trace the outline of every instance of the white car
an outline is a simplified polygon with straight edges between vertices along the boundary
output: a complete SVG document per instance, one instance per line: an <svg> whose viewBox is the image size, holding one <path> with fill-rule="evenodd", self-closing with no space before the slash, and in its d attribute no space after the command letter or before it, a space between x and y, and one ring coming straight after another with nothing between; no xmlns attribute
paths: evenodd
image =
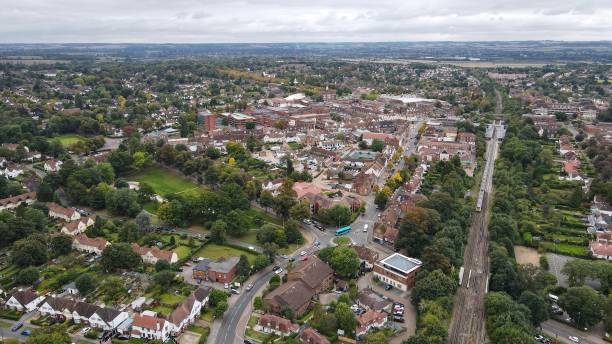
<svg viewBox="0 0 612 344"><path fill-rule="evenodd" d="M301 251L300 254L300 256L305 256L306 255L306 251Z"/></svg>
<svg viewBox="0 0 612 344"><path fill-rule="evenodd" d="M224 289L228 289L229 287L229 283L224 283Z"/></svg>
<svg viewBox="0 0 612 344"><path fill-rule="evenodd" d="M365 224L363 230L363 232L367 232L368 228L368 224Z"/></svg>
<svg viewBox="0 0 612 344"><path fill-rule="evenodd" d="M87 334L91 329L90 327L86 327L82 329L81 332L83 334Z"/></svg>
<svg viewBox="0 0 612 344"><path fill-rule="evenodd" d="M579 343L580 341L581 340L577 337L573 336L569 336L568 339L573 342L575 343Z"/></svg>
<svg viewBox="0 0 612 344"><path fill-rule="evenodd" d="M280 267L277 269L273 271L277 274L279 274L283 272L283 269Z"/></svg>

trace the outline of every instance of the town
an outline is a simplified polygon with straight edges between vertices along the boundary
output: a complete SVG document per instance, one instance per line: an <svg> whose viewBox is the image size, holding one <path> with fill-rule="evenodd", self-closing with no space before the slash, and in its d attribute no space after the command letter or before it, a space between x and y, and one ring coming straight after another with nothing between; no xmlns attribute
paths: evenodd
<svg viewBox="0 0 612 344"><path fill-rule="evenodd" d="M0 60L0 335L3 343L308 343L410 343L606 343L612 330L612 264L612 157L612 68L606 63L467 67L453 63L373 61L305 58L225 57L206 59Z"/></svg>

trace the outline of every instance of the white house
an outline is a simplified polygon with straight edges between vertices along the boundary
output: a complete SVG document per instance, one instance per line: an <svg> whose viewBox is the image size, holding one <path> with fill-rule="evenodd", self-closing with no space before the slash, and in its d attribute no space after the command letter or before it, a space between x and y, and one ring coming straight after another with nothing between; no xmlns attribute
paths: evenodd
<svg viewBox="0 0 612 344"><path fill-rule="evenodd" d="M162 250L157 247L146 247L133 243L132 247L135 252L141 256L143 262L150 264L155 264L159 260L165 260L170 263L174 263L178 261L178 254L172 251Z"/></svg>
<svg viewBox="0 0 612 344"><path fill-rule="evenodd" d="M123 312L110 308L101 308L103 307L97 309L95 313L90 316L89 321L90 326L101 329L107 331L112 330L116 328L123 322L128 319L129 316L127 312Z"/></svg>
<svg viewBox="0 0 612 344"><path fill-rule="evenodd" d="M83 233L86 229L95 224L95 214L94 216L88 217L83 218L69 222L63 225L61 232L65 234L74 236Z"/></svg>
<svg viewBox="0 0 612 344"><path fill-rule="evenodd" d="M173 329L173 325L169 322L162 318L157 317L155 312L146 311L139 314L134 314L131 333L131 337L154 340L159 340L164 342L168 340Z"/></svg>
<svg viewBox="0 0 612 344"><path fill-rule="evenodd" d="M42 316L46 316L63 315L67 319L73 319L73 311L77 302L69 299L56 297L47 297L43 302L38 309Z"/></svg>
<svg viewBox="0 0 612 344"><path fill-rule="evenodd" d="M44 170L48 172L56 172L60 170L63 163L62 161L54 159L53 159L46 161L44 164Z"/></svg>
<svg viewBox="0 0 612 344"><path fill-rule="evenodd" d="M98 309L100 307L84 302L77 302L74 307L72 313L72 318L75 323L82 323L89 324L90 319L93 315Z"/></svg>
<svg viewBox="0 0 612 344"><path fill-rule="evenodd" d="M102 253L102 251L110 244L105 239L101 238L90 238L85 234L77 234L74 238L72 245L73 249L83 252L94 253L98 255Z"/></svg>
<svg viewBox="0 0 612 344"><path fill-rule="evenodd" d="M54 218L58 218L68 222L71 221L77 220L81 218L81 216L75 209L71 208L65 208L55 203L49 203L47 204L49 211L49 216Z"/></svg>
<svg viewBox="0 0 612 344"><path fill-rule="evenodd" d="M35 202L37 195L34 191L29 193L26 193L8 198L0 199L0 211L10 209L16 208L23 203L29 205Z"/></svg>
<svg viewBox="0 0 612 344"><path fill-rule="evenodd" d="M299 330L299 325L293 323L289 320L275 315L269 314L263 314L259 319L254 329L260 332L270 334L268 333L272 333L280 337L287 336L293 333L297 333Z"/></svg>
<svg viewBox="0 0 612 344"><path fill-rule="evenodd" d="M172 332L176 334L181 333L190 324L194 323L200 313L202 308L208 301L208 297L211 290L209 287L201 287L195 291L182 303L174 310L168 318L168 321L173 325Z"/></svg>
<svg viewBox="0 0 612 344"><path fill-rule="evenodd" d="M14 293L6 302L5 307L15 310L29 312L35 310L38 306L44 299L44 297L35 292L29 290L20 290Z"/></svg>
<svg viewBox="0 0 612 344"><path fill-rule="evenodd" d="M18 165L12 164L8 166L3 170L0 170L0 174L2 174L9 178L13 179L18 177L19 176L24 172L22 167Z"/></svg>

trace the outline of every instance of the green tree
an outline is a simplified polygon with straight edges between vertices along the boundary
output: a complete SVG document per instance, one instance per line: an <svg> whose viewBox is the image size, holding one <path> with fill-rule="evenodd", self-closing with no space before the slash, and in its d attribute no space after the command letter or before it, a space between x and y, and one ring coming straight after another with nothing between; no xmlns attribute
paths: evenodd
<svg viewBox="0 0 612 344"><path fill-rule="evenodd" d="M589 327L594 325L603 319L603 309L605 302L605 298L591 288L586 286L581 286L579 287L572 287L567 290L567 292L559 297L559 304L570 316L577 325Z"/></svg>
<svg viewBox="0 0 612 344"><path fill-rule="evenodd" d="M38 328L32 331L31 335L27 338L26 344L68 344L72 343L72 340L68 333L69 333L66 325L60 324L50 326Z"/></svg>
<svg viewBox="0 0 612 344"><path fill-rule="evenodd" d="M212 242L220 244L225 242L225 238L227 230L227 224L222 220L216 220L211 227L211 237L210 239Z"/></svg>
<svg viewBox="0 0 612 344"><path fill-rule="evenodd" d="M351 277L355 276L359 272L359 268L360 262L359 257L356 251L352 248L344 246L340 246L335 248L331 257L330 261L332 267L338 275L345 277Z"/></svg>
<svg viewBox="0 0 612 344"><path fill-rule="evenodd" d="M309 204L304 202L298 202L289 209L289 214L292 219L299 221L309 218L310 218L311 213Z"/></svg>
<svg viewBox="0 0 612 344"><path fill-rule="evenodd" d="M243 277L249 276L250 272L250 264L246 255L244 255L244 254L240 256L240 259L237 265L237 274L240 276L245 276Z"/></svg>
<svg viewBox="0 0 612 344"><path fill-rule="evenodd" d="M130 245L126 243L117 243L107 246L102 253L100 263L104 270L108 272L113 272L122 269L128 269L135 270L141 263L141 259L139 255L135 253Z"/></svg>
<svg viewBox="0 0 612 344"><path fill-rule="evenodd" d="M385 192L381 191L380 191L376 193L376 194L374 202L379 210L381 210L385 209L387 203L389 198Z"/></svg>
<svg viewBox="0 0 612 344"><path fill-rule="evenodd" d="M15 278L15 282L19 285L31 285L38 280L40 275L39 273L39 269L35 267L30 267L23 269L18 272Z"/></svg>
<svg viewBox="0 0 612 344"><path fill-rule="evenodd" d="M256 256L253 268L254 268L255 271L259 271L261 270L270 264L270 259L268 255L265 255L261 254Z"/></svg>
<svg viewBox="0 0 612 344"><path fill-rule="evenodd" d="M162 290L164 290L171 286L173 282L175 277L175 273L172 271L168 270L164 270L158 272L154 274L153 278L156 284L160 286Z"/></svg>
<svg viewBox="0 0 612 344"><path fill-rule="evenodd" d="M109 211L114 215L134 217L142 210L142 206L138 202L138 197L135 191L128 189L120 189L114 190L108 192L106 196L106 206Z"/></svg>
<svg viewBox="0 0 612 344"><path fill-rule="evenodd" d="M35 234L14 243L12 251L12 260L14 264L22 268L33 265L37 266L47 262L48 258L46 239L41 235Z"/></svg>
<svg viewBox="0 0 612 344"><path fill-rule="evenodd" d="M379 139L373 139L372 142L370 149L376 152L383 152L381 151L385 148L385 144L383 140Z"/></svg>
<svg viewBox="0 0 612 344"><path fill-rule="evenodd" d="M88 273L85 273L81 275L75 280L75 283L76 287L81 295L87 295L96 288L96 283L95 279L92 274Z"/></svg>
<svg viewBox="0 0 612 344"><path fill-rule="evenodd" d="M441 270L434 270L416 282L413 288L411 295L413 304L418 305L423 300L433 300L437 298L453 294L456 289L457 285L456 281L450 277L446 276Z"/></svg>
<svg viewBox="0 0 612 344"><path fill-rule="evenodd" d="M263 300L262 297L258 296L254 298L253 303L253 308L257 310L263 310L264 306Z"/></svg>
<svg viewBox="0 0 612 344"><path fill-rule="evenodd" d="M214 309L213 314L214 317L218 319L219 318L223 317L224 314L228 308L228 304L226 301L222 301L218 303Z"/></svg>
<svg viewBox="0 0 612 344"><path fill-rule="evenodd" d="M351 334L355 329L357 324L354 313L351 310L348 305L342 303L338 303L335 310L334 314L336 318L338 323L338 327L343 330L347 334Z"/></svg>
<svg viewBox="0 0 612 344"><path fill-rule="evenodd" d="M539 326L541 323L549 318L549 306L547 302L540 296L530 291L524 291L521 295L518 301L521 304L526 306L530 311L531 321L534 326Z"/></svg>
<svg viewBox="0 0 612 344"><path fill-rule="evenodd" d="M71 252L72 246L72 237L65 235L59 235L51 238L51 251L55 257L67 254Z"/></svg>

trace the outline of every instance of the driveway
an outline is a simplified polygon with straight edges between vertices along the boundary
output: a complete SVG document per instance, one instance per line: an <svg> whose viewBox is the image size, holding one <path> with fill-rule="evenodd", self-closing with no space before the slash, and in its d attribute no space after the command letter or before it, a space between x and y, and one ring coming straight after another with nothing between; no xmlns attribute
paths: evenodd
<svg viewBox="0 0 612 344"><path fill-rule="evenodd" d="M189 331L185 331L180 337L178 341L179 344L198 344L200 336L200 334L193 332Z"/></svg>

